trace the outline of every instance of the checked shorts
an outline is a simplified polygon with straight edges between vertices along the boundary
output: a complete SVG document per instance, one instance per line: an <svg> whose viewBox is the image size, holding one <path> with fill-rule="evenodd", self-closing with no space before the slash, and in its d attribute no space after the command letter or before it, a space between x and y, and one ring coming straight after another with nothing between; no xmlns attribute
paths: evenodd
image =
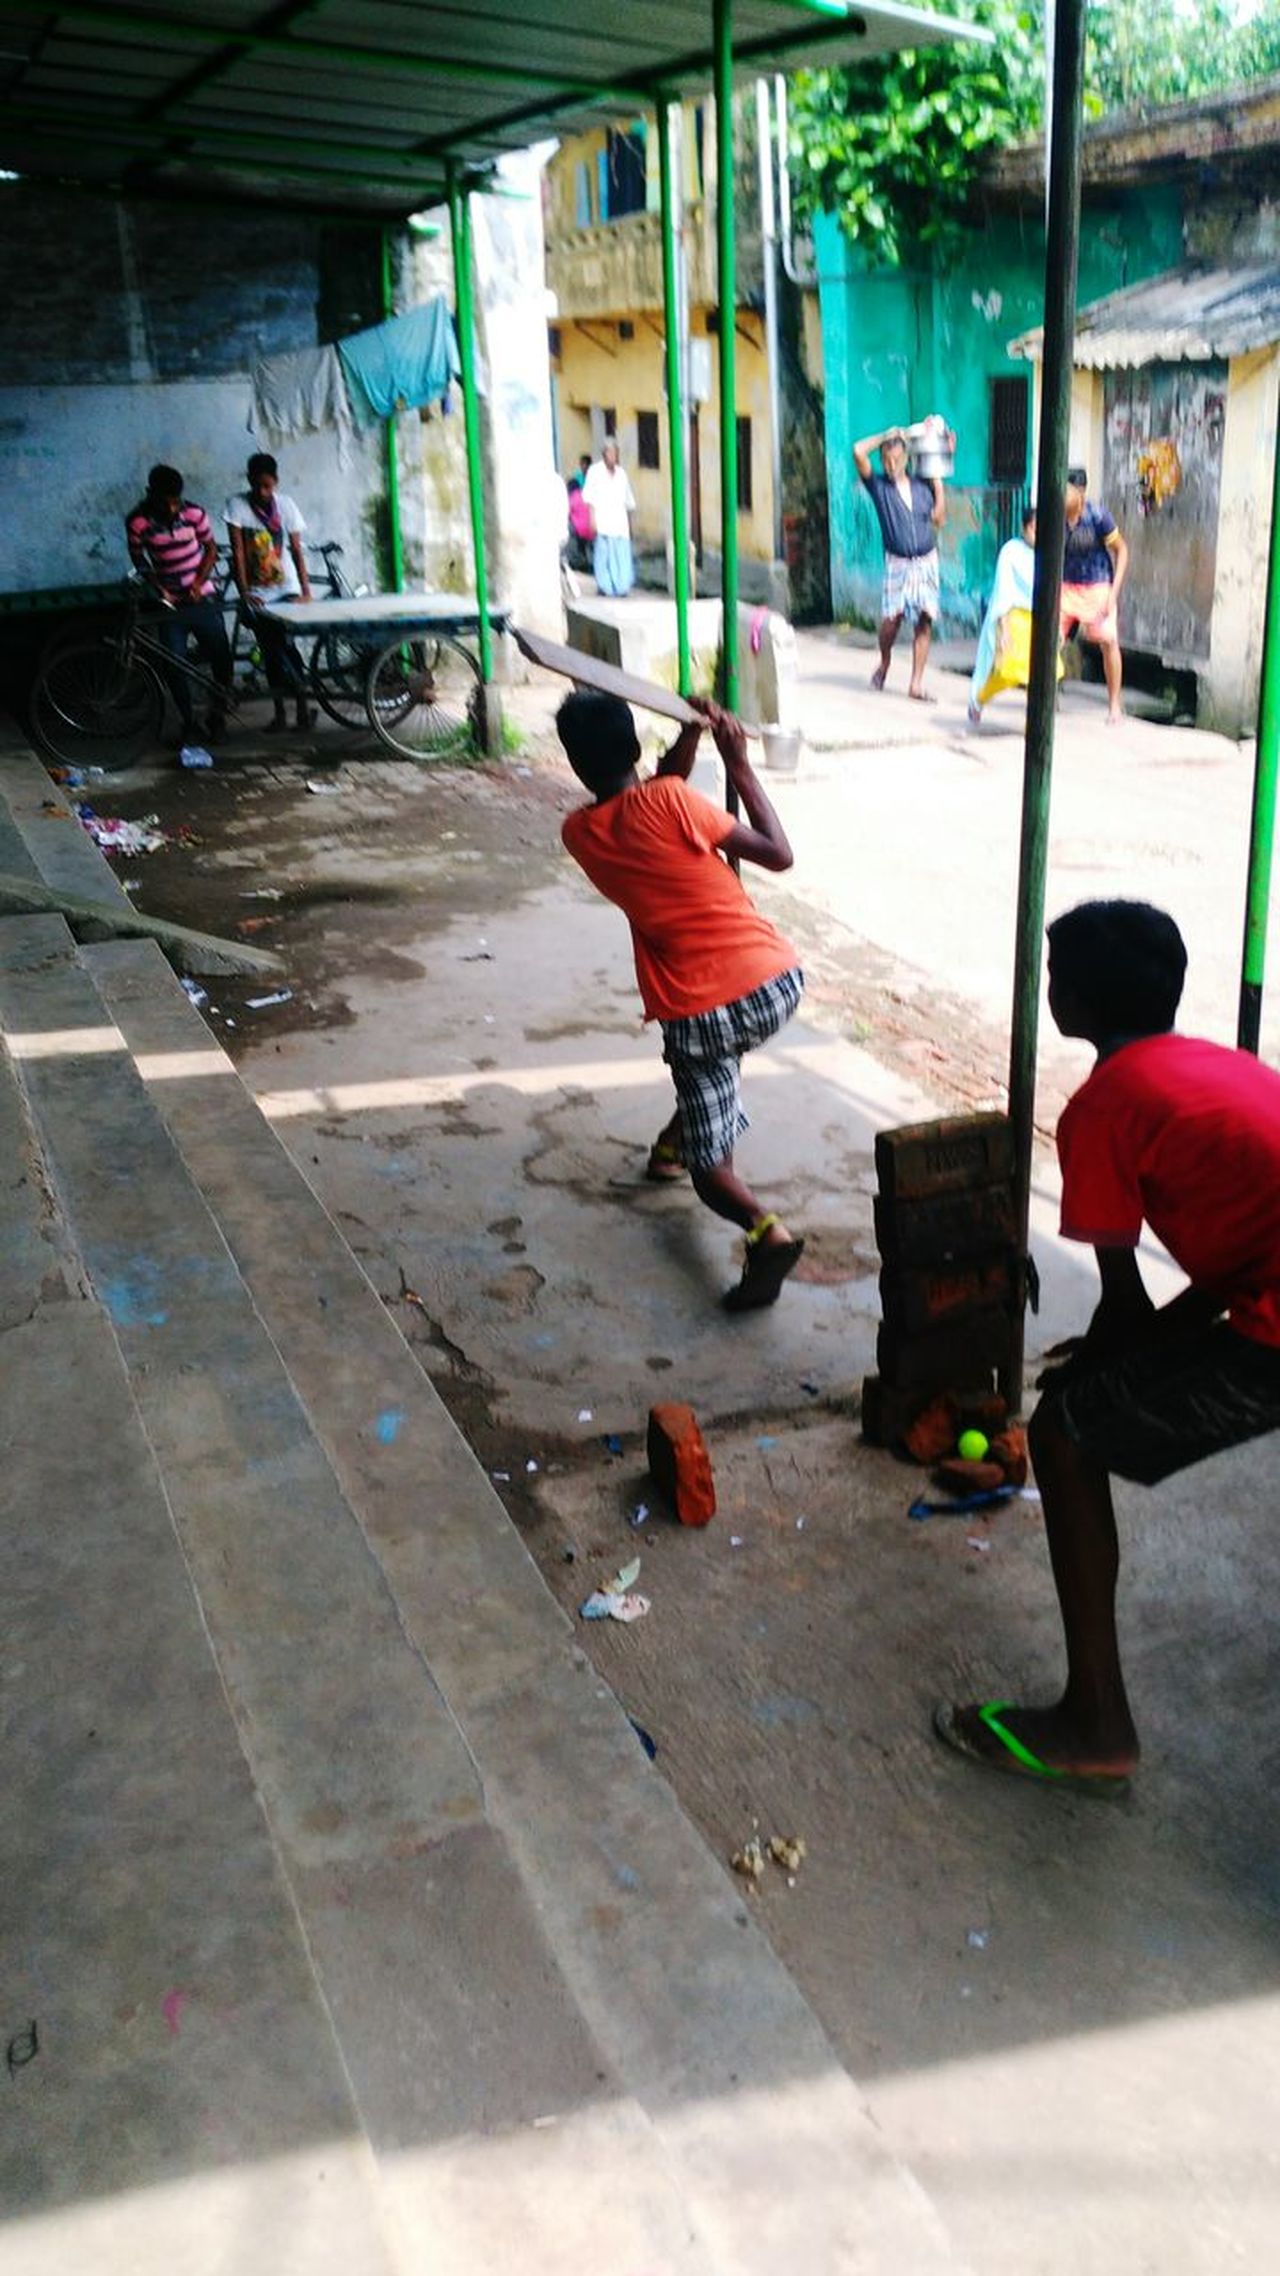
<svg viewBox="0 0 1280 2276"><path fill-rule="evenodd" d="M671 1071L680 1113L681 1149L689 1168L711 1168L726 1158L750 1122L741 1104L740 1061L744 1054L777 1034L797 1009L803 992L803 973L794 967L730 1004L699 1014L660 1023L664 1040L663 1057Z"/></svg>

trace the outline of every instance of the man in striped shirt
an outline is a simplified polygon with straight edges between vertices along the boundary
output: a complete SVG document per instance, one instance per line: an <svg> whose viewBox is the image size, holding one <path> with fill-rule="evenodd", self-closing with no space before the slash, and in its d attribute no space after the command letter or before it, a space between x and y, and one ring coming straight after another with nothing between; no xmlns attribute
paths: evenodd
<svg viewBox="0 0 1280 2276"><path fill-rule="evenodd" d="M183 500L183 475L173 467L158 465L150 469L145 496L125 519L130 560L156 593L163 607L157 635L176 662L167 679L181 718L184 745L191 743L196 733L193 682L181 668L192 641L211 672L220 693L211 707L209 730L216 734L225 724L225 698L232 678L232 660L221 602L213 595L211 577L218 550L209 516L197 502Z"/></svg>

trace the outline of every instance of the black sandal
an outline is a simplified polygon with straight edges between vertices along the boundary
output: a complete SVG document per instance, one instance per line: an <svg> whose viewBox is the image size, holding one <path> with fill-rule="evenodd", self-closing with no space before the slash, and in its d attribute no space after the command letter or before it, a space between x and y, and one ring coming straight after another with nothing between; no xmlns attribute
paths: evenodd
<svg viewBox="0 0 1280 2276"><path fill-rule="evenodd" d="M776 1302L784 1282L798 1263L806 1245L803 1238L782 1242L767 1242L764 1237L777 1222L777 1215L769 1214L747 1237L747 1253L740 1281L723 1296L722 1305L727 1312L734 1314L770 1306Z"/></svg>

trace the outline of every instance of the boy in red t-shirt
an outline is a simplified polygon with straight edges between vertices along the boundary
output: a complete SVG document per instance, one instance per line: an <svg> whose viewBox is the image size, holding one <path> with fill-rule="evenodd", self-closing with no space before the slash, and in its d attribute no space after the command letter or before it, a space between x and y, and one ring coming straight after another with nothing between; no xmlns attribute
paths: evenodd
<svg viewBox="0 0 1280 2276"><path fill-rule="evenodd" d="M1031 1709L995 1702L936 1710L937 1733L962 1753L1002 1770L1106 1791L1124 1785L1140 1752L1121 1673L1115 1618L1118 1549L1109 1475L1150 1485L1217 1452L1280 1428L1280 1075L1249 1054L1171 1033L1185 975L1186 951L1174 920L1144 903L1085 903L1049 925L1049 1006L1061 1031L1096 1046L1096 1068L1065 1108L1059 1126L1063 1234L1095 1245L1102 1295L1086 1334L1049 1355L1066 1357L1046 1374L1029 1434L1067 1646L1066 1692L1053 1708ZM1144 1220L1188 1277L1189 1287L1158 1311L1144 1288L1135 1253Z"/></svg>
<svg viewBox="0 0 1280 2276"><path fill-rule="evenodd" d="M725 854L780 873L794 859L786 835L747 758L744 730L736 719L711 704L699 705L748 819L742 823L688 786L704 719L688 725L647 782L636 773L640 749L630 710L618 697L578 690L561 705L556 724L571 766L595 799L565 818L562 842L591 880L629 919L645 1019L659 1022L679 1105L652 1148L646 1175L655 1183L689 1174L700 1199L718 1215L742 1227L747 1255L740 1281L722 1300L731 1313L772 1305L805 1247L737 1176L734 1143L749 1124L741 1105L740 1057L777 1032L796 1009L804 984L794 949L753 906Z"/></svg>

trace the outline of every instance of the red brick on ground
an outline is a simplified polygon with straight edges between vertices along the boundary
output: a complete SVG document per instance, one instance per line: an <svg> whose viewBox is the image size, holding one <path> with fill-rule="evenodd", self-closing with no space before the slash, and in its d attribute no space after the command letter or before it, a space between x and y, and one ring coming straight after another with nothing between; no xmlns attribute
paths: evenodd
<svg viewBox="0 0 1280 2276"><path fill-rule="evenodd" d="M672 1402L652 1406L648 1420L647 1451L650 1474L683 1525L704 1527L716 1511L716 1494L710 1458L693 1410L688 1405Z"/></svg>

